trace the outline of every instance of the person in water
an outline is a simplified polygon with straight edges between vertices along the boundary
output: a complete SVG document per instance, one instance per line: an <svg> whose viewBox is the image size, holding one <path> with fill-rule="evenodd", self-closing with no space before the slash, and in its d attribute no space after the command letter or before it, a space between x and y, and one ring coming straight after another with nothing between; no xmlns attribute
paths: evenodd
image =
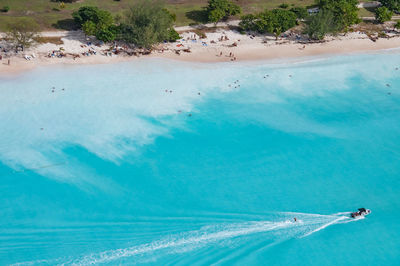
<svg viewBox="0 0 400 266"><path fill-rule="evenodd" d="M295 216L294 218L294 222L297 222L297 218Z"/></svg>

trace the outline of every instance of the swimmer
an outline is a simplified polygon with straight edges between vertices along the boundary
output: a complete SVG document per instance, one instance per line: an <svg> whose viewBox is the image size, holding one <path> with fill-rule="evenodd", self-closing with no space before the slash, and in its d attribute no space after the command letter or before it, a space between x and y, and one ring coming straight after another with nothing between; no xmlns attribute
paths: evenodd
<svg viewBox="0 0 400 266"><path fill-rule="evenodd" d="M390 84L386 84L387 87L390 87Z"/></svg>
<svg viewBox="0 0 400 266"><path fill-rule="evenodd" d="M295 216L294 218L294 222L297 222L297 218Z"/></svg>

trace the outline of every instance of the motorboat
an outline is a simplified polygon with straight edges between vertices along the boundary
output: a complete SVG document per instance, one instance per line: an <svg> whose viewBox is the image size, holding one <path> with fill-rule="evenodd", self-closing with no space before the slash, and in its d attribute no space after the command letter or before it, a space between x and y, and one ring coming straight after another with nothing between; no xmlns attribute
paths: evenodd
<svg viewBox="0 0 400 266"><path fill-rule="evenodd" d="M357 212L355 212L351 213L351 217L354 218L360 218L365 216L371 213L371 210L363 208L359 208Z"/></svg>

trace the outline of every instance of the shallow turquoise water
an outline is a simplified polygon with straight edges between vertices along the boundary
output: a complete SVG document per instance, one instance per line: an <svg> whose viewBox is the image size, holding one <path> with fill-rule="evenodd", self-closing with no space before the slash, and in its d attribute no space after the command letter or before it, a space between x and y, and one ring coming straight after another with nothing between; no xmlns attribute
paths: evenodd
<svg viewBox="0 0 400 266"><path fill-rule="evenodd" d="M0 78L0 200L0 264L37 265L73 264L78 265L98 264L113 265L147 264L156 265L174 264L307 265L398 265L400 261L399 223L400 161L400 72L400 53L391 53L306 59L287 63L192 64L158 60L147 60L111 65L44 68L13 78ZM353 221L347 214L359 207L371 208L373 213L364 219Z"/></svg>

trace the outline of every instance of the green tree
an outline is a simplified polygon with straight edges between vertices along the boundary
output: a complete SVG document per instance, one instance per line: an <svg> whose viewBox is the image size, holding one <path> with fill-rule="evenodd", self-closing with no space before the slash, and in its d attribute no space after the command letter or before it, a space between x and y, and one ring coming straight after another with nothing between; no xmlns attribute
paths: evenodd
<svg viewBox="0 0 400 266"><path fill-rule="evenodd" d="M209 0L207 8L208 18L210 22L214 22L216 24L223 19L225 19L229 17L229 16L233 16L241 13L241 7L228 0Z"/></svg>
<svg viewBox="0 0 400 266"><path fill-rule="evenodd" d="M375 11L375 18L378 22L383 23L387 21L390 21L393 15L393 11L389 10L387 7L383 6L378 8Z"/></svg>
<svg viewBox="0 0 400 266"><path fill-rule="evenodd" d="M74 20L82 29L86 35L94 35L98 39L105 42L109 42L114 40L116 36L116 29L114 25L114 20L110 12L105 10L101 10L96 7L84 6L77 11L73 12L73 16Z"/></svg>
<svg viewBox="0 0 400 266"><path fill-rule="evenodd" d="M7 25L7 30L6 37L14 44L16 48L21 47L23 51L25 48L29 48L34 42L34 38L38 37L39 26L34 20L26 18L20 18L14 22Z"/></svg>
<svg viewBox="0 0 400 266"><path fill-rule="evenodd" d="M271 11L267 10L256 15L247 15L243 16L239 26L244 30L256 31L260 33L273 33L277 38L281 33L286 31L296 25L296 15L292 11L281 9L275 9Z"/></svg>
<svg viewBox="0 0 400 266"><path fill-rule="evenodd" d="M171 36L173 37L172 33L173 25L173 18L170 13L165 10L163 2L156 0L142 0L130 8L125 14L120 26L121 30L120 38L139 47L149 49L155 44L164 41L171 40Z"/></svg>
<svg viewBox="0 0 400 266"><path fill-rule="evenodd" d="M241 17L241 21L239 23L239 27L244 31L259 31L257 23L258 18L259 17L253 14L248 14Z"/></svg>
<svg viewBox="0 0 400 266"><path fill-rule="evenodd" d="M382 5L382 6L386 7L390 10L395 12L399 12L400 10L400 0L380 0L380 1Z"/></svg>
<svg viewBox="0 0 400 266"><path fill-rule="evenodd" d="M82 26L82 29L86 35L90 36L94 36L96 33L96 25L93 21L87 20L89 21L84 22Z"/></svg>
<svg viewBox="0 0 400 266"><path fill-rule="evenodd" d="M296 17L299 19L306 19L308 16L308 12L306 8L302 7L294 7L289 10L296 14Z"/></svg>
<svg viewBox="0 0 400 266"><path fill-rule="evenodd" d="M284 32L293 27L296 25L296 15L292 12L287 10L281 9L273 9L270 14L271 18L270 21L271 25L270 27L271 31L270 32L275 34L277 40L280 34Z"/></svg>
<svg viewBox="0 0 400 266"><path fill-rule="evenodd" d="M335 33L337 30L337 26L335 22L334 16L332 12L328 10L322 10L322 11L310 17L310 20L307 21L305 29L305 33L309 36L309 38L316 40L322 40L325 36L326 34L331 33Z"/></svg>
<svg viewBox="0 0 400 266"><path fill-rule="evenodd" d="M356 24L360 22L358 15L358 6L357 8L358 0L316 0L316 4L317 4L321 11L330 11L333 15L335 24L340 30L347 29L350 25Z"/></svg>

